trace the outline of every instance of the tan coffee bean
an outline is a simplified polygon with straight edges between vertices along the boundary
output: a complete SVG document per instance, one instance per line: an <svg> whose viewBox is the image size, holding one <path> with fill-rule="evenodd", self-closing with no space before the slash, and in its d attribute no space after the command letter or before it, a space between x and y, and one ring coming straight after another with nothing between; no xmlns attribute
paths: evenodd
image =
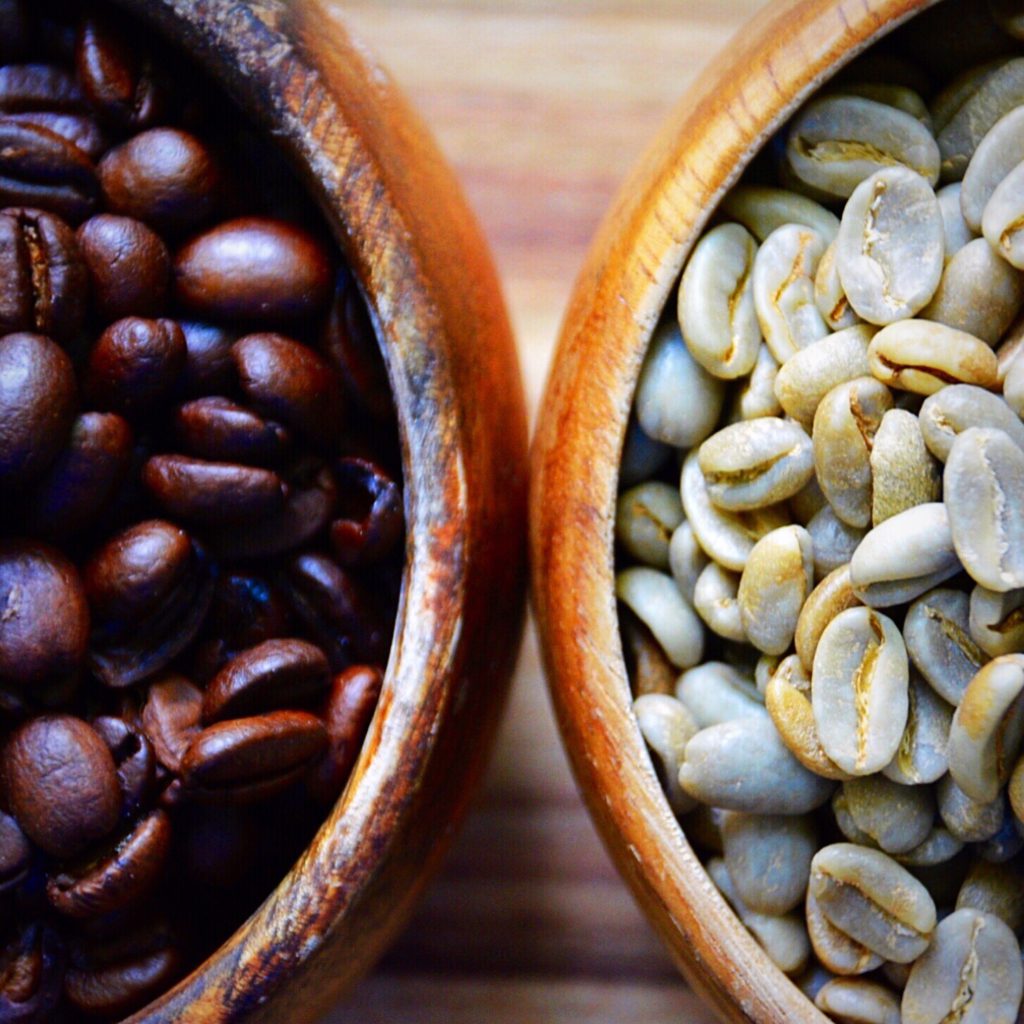
<svg viewBox="0 0 1024 1024"><path fill-rule="evenodd" d="M699 619L670 576L657 570L644 567L635 567L620 572L616 579L616 595L649 628L664 650L670 661L679 668L686 668L699 663L703 650L703 629Z"/></svg>
<svg viewBox="0 0 1024 1024"><path fill-rule="evenodd" d="M973 800L984 803L994 801L1009 777L1024 737L1024 700L1018 700L1024 687L1024 654L1000 656L982 667L968 686L954 716L949 735L948 751L950 775L958 786Z"/></svg>
<svg viewBox="0 0 1024 1024"><path fill-rule="evenodd" d="M752 275L757 243L748 231L739 224L727 223L712 229L702 237L693 250L683 274L678 295L678 319L689 351L702 367L717 378L734 379L750 372L753 367L761 341L761 333L754 307Z"/></svg>
<svg viewBox="0 0 1024 1024"><path fill-rule="evenodd" d="M754 262L753 283L755 307L765 341L775 359L782 364L798 350L826 336L829 331L814 302L814 279L827 242L813 229L790 224L779 228L760 246Z"/></svg>
<svg viewBox="0 0 1024 1024"><path fill-rule="evenodd" d="M1024 349L1024 315L1020 315L1007 331L996 350L998 363L998 372L1000 384L1004 381L1011 366Z"/></svg>
<svg viewBox="0 0 1024 1024"><path fill-rule="evenodd" d="M882 168L903 165L917 172L933 184L938 180L940 156L938 147L929 130L913 116L888 105L855 96L827 96L809 103L792 120L786 147L786 162L800 181L837 198L848 198L861 182Z"/></svg>
<svg viewBox="0 0 1024 1024"><path fill-rule="evenodd" d="M892 991L879 983L861 979L837 978L825 985L816 996L815 1005L834 1019L845 1024L900 1024L900 1001Z"/></svg>
<svg viewBox="0 0 1024 1024"><path fill-rule="evenodd" d="M875 435L870 457L872 480L872 523L876 526L895 515L915 506L940 500L942 495L942 483L940 467L927 448L918 417L904 410L892 409L885 413Z"/></svg>
<svg viewBox="0 0 1024 1024"><path fill-rule="evenodd" d="M934 941L912 968L903 996L901 1009L903 1024L923 1024L955 1020L960 1024L1013 1024L1024 992L1024 975L1020 947L1014 934L1005 923L993 915L967 908L956 911L941 922L935 931Z"/></svg>
<svg viewBox="0 0 1024 1024"><path fill-rule="evenodd" d="M1004 400L1008 407L1019 417L1024 413L1024 359L1017 358L1010 366L1004 378L1003 386Z"/></svg>
<svg viewBox="0 0 1024 1024"><path fill-rule="evenodd" d="M871 480L870 453L875 434L885 413L893 406L892 394L887 387L870 377L860 377L835 387L822 398L815 414L812 436L815 470L819 485L837 516L852 527L867 527L871 520Z"/></svg>
<svg viewBox="0 0 1024 1024"><path fill-rule="evenodd" d="M749 642L766 654L783 654L791 645L799 613L813 586L813 547L809 533L802 527L794 525L773 531L759 541L751 552L740 579L737 597L743 627Z"/></svg>
<svg viewBox="0 0 1024 1024"><path fill-rule="evenodd" d="M805 904L807 932L814 952L819 961L830 971L841 976L859 975L875 970L882 965L884 958L831 924L812 892L808 891Z"/></svg>
<svg viewBox="0 0 1024 1024"><path fill-rule="evenodd" d="M827 626L840 613L861 603L853 592L848 564L837 567L821 580L805 601L798 618L794 639L796 652L805 671L811 670L816 649L821 636Z"/></svg>
<svg viewBox="0 0 1024 1024"><path fill-rule="evenodd" d="M986 80L1010 62L1008 57L1000 55L960 71L932 98L930 105L935 133L946 127L958 112Z"/></svg>
<svg viewBox="0 0 1024 1024"><path fill-rule="evenodd" d="M882 852L846 843L836 843L819 850L812 862L809 889L817 901L822 912L832 925L859 943L888 960L905 963L915 960L928 948L937 920L935 904L924 885L889 856Z"/></svg>
<svg viewBox="0 0 1024 1024"><path fill-rule="evenodd" d="M945 462L956 438L970 427L988 427L1004 431L1024 451L1024 424L1004 400L988 391L971 385L959 384L941 389L924 401L919 414L919 421L926 445L937 458Z"/></svg>
<svg viewBox="0 0 1024 1024"><path fill-rule="evenodd" d="M935 802L931 791L925 786L905 785L892 781L879 773L868 777L851 779L843 784L846 806L857 827L870 838L872 844L891 854L905 853L919 845L930 833L935 813Z"/></svg>
<svg viewBox="0 0 1024 1024"><path fill-rule="evenodd" d="M905 167L897 166L878 171L859 185L845 206L836 246L836 266L843 288L851 306L861 318L873 324L886 325L913 316L930 302L940 284L945 256L945 240L942 216L933 189L922 176Z"/></svg>
<svg viewBox="0 0 1024 1024"><path fill-rule="evenodd" d="M649 693L672 693L676 682L678 670L670 661L648 627L628 611L620 615L619 622L623 645L623 649L634 697Z"/></svg>
<svg viewBox="0 0 1024 1024"><path fill-rule="evenodd" d="M879 380L893 387L929 396L949 384L974 384L983 388L994 388L997 382L997 360L991 348L978 338L936 322L910 319L889 325L876 334L869 347L869 362L872 374Z"/></svg>
<svg viewBox="0 0 1024 1024"><path fill-rule="evenodd" d="M709 628L717 635L742 644L747 639L737 598L740 577L715 563L709 563L699 576L695 586L693 600L694 609Z"/></svg>
<svg viewBox="0 0 1024 1024"><path fill-rule="evenodd" d="M883 769L895 756L902 738L908 715L909 666L902 636L892 620L868 608L856 607L842 612L831 621L822 634L814 656L811 699L818 735L825 753L844 771L852 775L868 775Z"/></svg>
<svg viewBox="0 0 1024 1024"><path fill-rule="evenodd" d="M970 594L968 631L972 640L988 655L995 657L1024 649L1024 589L1000 593L978 586Z"/></svg>
<svg viewBox="0 0 1024 1024"><path fill-rule="evenodd" d="M827 325L834 331L852 327L862 322L860 317L851 306L839 276L836 261L837 243L832 241L820 260L815 278L815 303Z"/></svg>
<svg viewBox="0 0 1024 1024"><path fill-rule="evenodd" d="M855 552L850 562L851 582L854 592L863 603L874 608L889 607L910 601L960 572L960 566L955 549L946 505L938 501L916 506L887 519L868 533Z"/></svg>
<svg viewBox="0 0 1024 1024"><path fill-rule="evenodd" d="M683 520L683 512L678 489L668 484L657 481L646 481L620 494L617 503L615 534L617 541L631 556L644 564L660 569L668 569L670 565L670 544L674 532Z"/></svg>
<svg viewBox="0 0 1024 1024"><path fill-rule="evenodd" d="M776 396L784 411L807 428L811 427L818 404L836 385L870 374L867 355L869 343L876 332L874 328L867 325L859 325L838 331L798 351L779 369L774 386Z"/></svg>
<svg viewBox="0 0 1024 1024"><path fill-rule="evenodd" d="M1024 182L1024 165L1019 165L1002 180L985 206L982 222L982 233L994 250L1005 260L1018 269L1024 269L1024 202L1021 198L1021 189Z"/></svg>
<svg viewBox="0 0 1024 1024"><path fill-rule="evenodd" d="M672 696L652 693L638 697L632 705L637 722L646 744L651 753L657 774L674 813L680 815L694 809L695 801L682 791L678 783L678 771L684 756L686 744L699 730L697 723L684 705Z"/></svg>
<svg viewBox="0 0 1024 1024"><path fill-rule="evenodd" d="M834 239L839 227L839 219L824 207L803 195L792 191L763 185L739 184L729 191L720 206L721 213L742 225L762 243L778 228L788 224L801 225L815 230L827 241Z"/></svg>
<svg viewBox="0 0 1024 1024"><path fill-rule="evenodd" d="M1024 276L996 253L986 239L978 238L966 244L946 265L938 288L932 300L919 314L922 319L934 321L981 339L991 346L996 345L1018 314L1024 302Z"/></svg>
<svg viewBox="0 0 1024 1024"><path fill-rule="evenodd" d="M1004 792L1000 792L994 801L982 802L974 800L959 787L950 775L945 775L937 785L938 810L943 823L955 838L966 843L979 843L991 839L1000 831L1005 817L1006 799Z"/></svg>
<svg viewBox="0 0 1024 1024"><path fill-rule="evenodd" d="M788 504L793 517L802 525L807 526L816 514L829 505L814 475L807 485L791 498Z"/></svg>
<svg viewBox="0 0 1024 1024"><path fill-rule="evenodd" d="M1018 822L1024 823L1024 758L1019 758L1010 778L1007 790L1007 794L1014 816Z"/></svg>
<svg viewBox="0 0 1024 1024"><path fill-rule="evenodd" d="M1024 453L1004 431L987 428L971 428L958 436L950 450L943 478L945 507L948 511L953 543L961 563L975 581L988 589L1003 592L1024 587L1024 504L1019 500L1024 491Z"/></svg>

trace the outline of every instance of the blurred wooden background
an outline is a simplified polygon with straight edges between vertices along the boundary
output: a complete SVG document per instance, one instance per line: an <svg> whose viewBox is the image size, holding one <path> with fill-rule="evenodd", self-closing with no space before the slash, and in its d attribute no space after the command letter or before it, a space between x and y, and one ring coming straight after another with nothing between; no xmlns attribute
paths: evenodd
<svg viewBox="0 0 1024 1024"><path fill-rule="evenodd" d="M696 74L765 0L333 0L338 16L384 61L437 136L490 240L508 299L533 419L563 310L589 240L622 178ZM532 630L526 636L505 721L486 782L447 863L396 948L323 1024L624 1024L710 1024L714 1020L685 987L609 862L577 795L555 728Z"/></svg>

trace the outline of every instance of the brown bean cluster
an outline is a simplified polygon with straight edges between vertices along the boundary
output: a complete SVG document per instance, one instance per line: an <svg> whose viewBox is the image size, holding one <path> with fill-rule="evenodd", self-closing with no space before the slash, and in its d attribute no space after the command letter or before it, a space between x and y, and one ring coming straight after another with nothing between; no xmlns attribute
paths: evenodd
<svg viewBox="0 0 1024 1024"><path fill-rule="evenodd" d="M388 380L363 299L313 208L281 161L195 68L103 6L46 0L0 2L0 1023L115 1019L140 1007L216 947L283 875L343 789L376 704L399 594L404 530L398 440Z"/></svg>

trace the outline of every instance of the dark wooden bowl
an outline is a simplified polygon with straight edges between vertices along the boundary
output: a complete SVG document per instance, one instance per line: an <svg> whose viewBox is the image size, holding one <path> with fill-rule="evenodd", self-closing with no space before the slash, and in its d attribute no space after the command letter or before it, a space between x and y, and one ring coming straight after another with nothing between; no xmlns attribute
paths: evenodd
<svg viewBox="0 0 1024 1024"><path fill-rule="evenodd" d="M351 782L305 854L267 900L227 943L171 991L131 1018L131 1022L272 1022L298 1024L314 1020L373 964L404 923L430 874L437 868L469 799L495 731L519 640L525 583L526 420L515 350L495 273L482 237L443 159L384 71L317 3L277 0L118 0L119 4L194 56L260 126L273 133L321 206L365 292L381 338L396 400L403 450L408 538L403 592L383 693Z"/></svg>
<svg viewBox="0 0 1024 1024"><path fill-rule="evenodd" d="M649 339L691 249L716 206L766 140L821 83L871 43L936 0L780 0L763 10L709 67L687 95L621 191L595 239L572 296L549 380L532 452L531 541L533 599L552 696L576 778L606 844L636 898L689 981L725 1022L826 1024L827 1020L771 962L720 897L683 835L662 793L634 717L619 632L614 591L613 531L619 460L640 366Z"/></svg>

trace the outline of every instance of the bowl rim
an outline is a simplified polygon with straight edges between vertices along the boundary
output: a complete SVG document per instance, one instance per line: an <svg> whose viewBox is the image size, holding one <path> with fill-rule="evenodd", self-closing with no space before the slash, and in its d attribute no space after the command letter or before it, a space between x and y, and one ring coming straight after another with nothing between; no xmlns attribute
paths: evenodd
<svg viewBox="0 0 1024 1024"><path fill-rule="evenodd" d="M524 622L527 437L525 403L515 348L496 273L483 236L439 150L384 68L319 0L113 0L122 9L193 55L257 125L272 132L320 207L367 300L384 352L399 421L406 506L406 559L396 624L381 697L349 783L310 845L279 885L225 943L178 984L126 1019L133 1023L311 1020L367 971L406 922L427 879L439 866L482 773L503 707Z"/></svg>
<svg viewBox="0 0 1024 1024"><path fill-rule="evenodd" d="M563 741L593 820L621 874L687 980L722 1019L733 1022L829 1024L828 1018L776 967L734 915L699 863L668 805L633 714L619 630L614 587L614 522L620 457L644 352L691 250L718 203L773 134L816 89L871 44L938 0L776 0L760 10L723 49L687 92L617 194L592 243L570 299L549 375L532 446L530 522L531 592L546 674Z"/></svg>

